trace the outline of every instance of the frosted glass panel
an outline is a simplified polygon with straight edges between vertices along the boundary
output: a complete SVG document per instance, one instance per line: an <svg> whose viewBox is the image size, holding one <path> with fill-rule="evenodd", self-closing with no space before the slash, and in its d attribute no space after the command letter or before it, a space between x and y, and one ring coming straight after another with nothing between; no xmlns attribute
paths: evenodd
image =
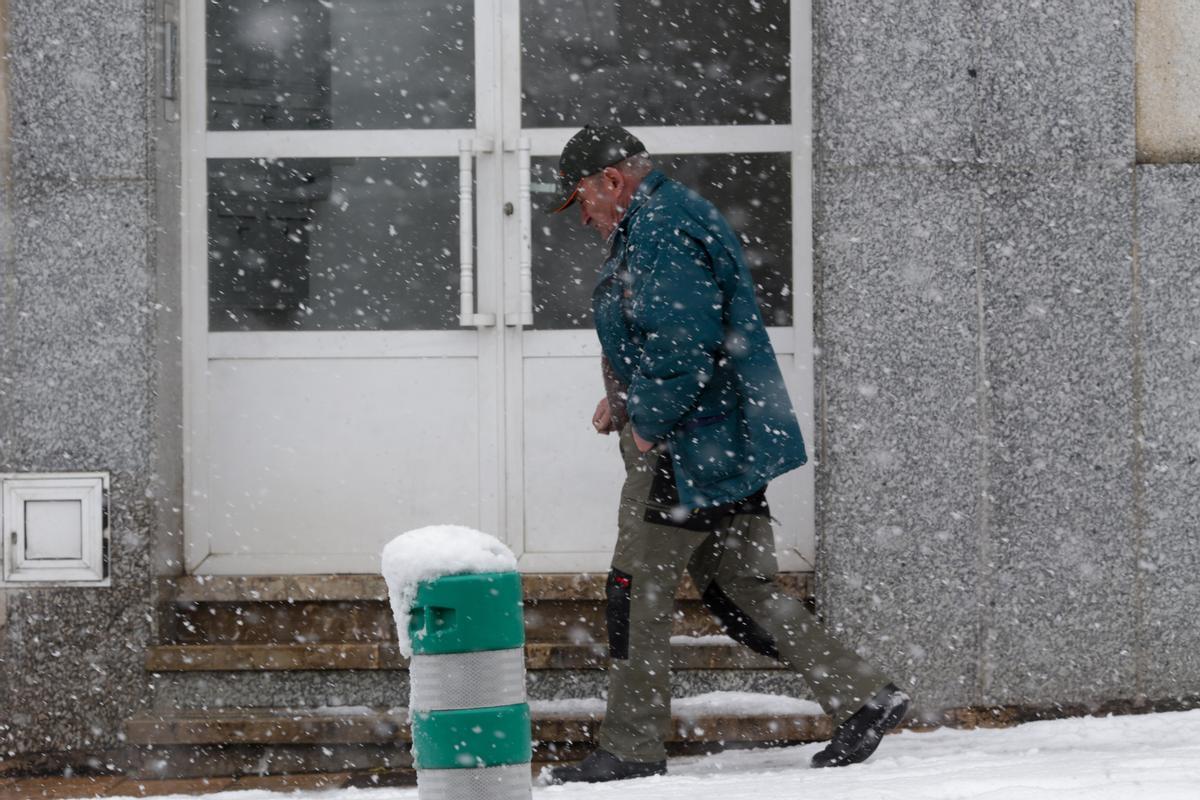
<svg viewBox="0 0 1200 800"><path fill-rule="evenodd" d="M82 502L78 500L50 501L27 500L23 503L25 511L25 558L30 560L59 559L82 559Z"/></svg>
<svg viewBox="0 0 1200 800"><path fill-rule="evenodd" d="M474 3L431 0L224 0L207 3L207 54L208 128L215 131L255 130L382 129L468 127L474 125Z"/></svg>
<svg viewBox="0 0 1200 800"><path fill-rule="evenodd" d="M666 174L699 191L720 209L740 237L744 255L754 280L760 309L768 326L790 326L792 318L792 250L791 171L789 154L707 154L699 155L657 156L656 161ZM533 227L533 258L535 329L587 328L591 326L591 294L607 248L594 231L580 226L578 207L574 206L557 215L537 215ZM553 188L557 158L534 159L534 186L543 189ZM544 194L535 198L535 206L542 202Z"/></svg>
<svg viewBox="0 0 1200 800"><path fill-rule="evenodd" d="M790 122L790 6L785 0L756 0L735 3L688 0L522 0L521 5L523 124L530 127L577 127L586 122L614 120L626 125L689 125L786 124Z"/></svg>
<svg viewBox="0 0 1200 800"><path fill-rule="evenodd" d="M209 161L209 329L215 331L284 330L443 330L458 327L458 169L457 158L400 159L365 158L359 159L215 159Z"/></svg>

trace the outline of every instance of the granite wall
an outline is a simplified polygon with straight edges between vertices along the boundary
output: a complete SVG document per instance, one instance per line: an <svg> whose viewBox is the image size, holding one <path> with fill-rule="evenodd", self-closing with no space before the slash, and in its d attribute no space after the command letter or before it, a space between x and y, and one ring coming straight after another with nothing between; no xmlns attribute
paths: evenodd
<svg viewBox="0 0 1200 800"><path fill-rule="evenodd" d="M1144 690L1153 697L1183 693L1200 694L1200 507L1200 483L1200 165L1139 166L1137 189L1137 286L1143 316L1136 330L1140 340L1142 434L1144 441L1136 489L1140 493L1136 534L1144 583L1141 599L1143 622L1140 632L1140 677Z"/></svg>
<svg viewBox="0 0 1200 800"><path fill-rule="evenodd" d="M0 214L3 235L0 274L0 472L107 470L111 472L112 588L0 589L0 757L27 751L101 752L117 745L121 722L149 698L143 655L152 632L149 561L157 511L154 504L155 386L158 377L150 119L152 8L141 0L3 0L0 4L3 55L0 100L9 124L1 131Z"/></svg>
<svg viewBox="0 0 1200 800"><path fill-rule="evenodd" d="M816 93L816 304L818 345L820 600L827 618L915 690L924 709L963 704L1078 702L1200 693L1199 510L1192 493L1200 480L1200 268L1200 167L1135 165L1133 0L1081 0L1055 5L879 0L819 0L814 4ZM176 569L177 523L161 496L177 490L178 350L172 308L179 272L169 259L175 146L159 147L153 0L0 0L0 221L0 471L109 470L113 476L113 588L0 590L0 755L33 751L102 751L119 743L119 723L149 700L143 650L152 636L150 574Z"/></svg>
<svg viewBox="0 0 1200 800"><path fill-rule="evenodd" d="M1195 589L1200 396L1197 365L1200 318L1200 172L1194 167L1138 167L1135 157L1133 0L1089 0L1064 4L922 3L842 0L816 3L816 300L819 376L818 509L820 602L827 618L913 689L925 711L956 705L1081 703L1200 694L1200 592Z"/></svg>

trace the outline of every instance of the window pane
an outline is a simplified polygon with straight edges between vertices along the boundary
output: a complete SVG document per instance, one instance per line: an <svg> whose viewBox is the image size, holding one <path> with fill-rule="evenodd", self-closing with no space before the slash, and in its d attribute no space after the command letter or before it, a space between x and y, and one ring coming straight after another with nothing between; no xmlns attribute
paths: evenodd
<svg viewBox="0 0 1200 800"><path fill-rule="evenodd" d="M617 121L625 125L786 124L790 122L790 15L787 0L748 0L736 3L698 3L693 0L522 0L522 38L523 124L528 127L575 127L590 121Z"/></svg>
<svg viewBox="0 0 1200 800"><path fill-rule="evenodd" d="M699 191L720 209L737 233L752 275L761 311L768 326L792 325L792 235L790 154L765 154L681 155L656 157L665 174ZM595 232L580 225L577 205L557 215L535 217L533 228L534 327L541 330L591 326L591 295L600 267L608 251ZM555 184L557 158L533 159L535 209Z"/></svg>
<svg viewBox="0 0 1200 800"><path fill-rule="evenodd" d="M209 161L209 329L215 331L284 330L375 330L448 329L456 327L458 308L458 159L363 159L234 159Z"/></svg>
<svg viewBox="0 0 1200 800"><path fill-rule="evenodd" d="M443 0L337 0L225 0L207 3L207 72L209 130L394 129L462 127L474 126L474 34L473 3Z"/></svg>

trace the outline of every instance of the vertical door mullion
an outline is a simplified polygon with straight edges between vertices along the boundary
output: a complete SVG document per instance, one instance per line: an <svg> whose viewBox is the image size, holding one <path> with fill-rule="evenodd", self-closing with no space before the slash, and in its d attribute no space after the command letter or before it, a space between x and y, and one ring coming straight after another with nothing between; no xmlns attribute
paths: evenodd
<svg viewBox="0 0 1200 800"><path fill-rule="evenodd" d="M520 310L518 273L520 238L517 187L517 142L521 134L521 37L519 0L495 0L499 3L500 93L500 135L497 154L502 163L503 195L501 202L513 202L514 214L503 216L503 259L505 319L508 313ZM504 324L505 340L505 362L508 366L504 383L506 456L505 463L508 542L519 558L526 552L525 521L525 503L524 370L522 329Z"/></svg>
<svg viewBox="0 0 1200 800"><path fill-rule="evenodd" d="M813 308L814 303L812 197L813 192L812 143L812 11L810 2L792 2L790 10L790 50L791 127L793 132L792 169L792 274L794 352L791 357L801 381L802 389L794 400L806 442L811 448L815 442L815 390ZM791 568L814 568L815 561L815 467L800 470L800 512L798 538L789 549L804 563ZM793 560L790 552L785 560Z"/></svg>
<svg viewBox="0 0 1200 800"><path fill-rule="evenodd" d="M477 312L497 315L497 326L478 329L479 443L480 528L504 540L511 539L504 525L508 493L505 486L504 391L505 372L503 315L504 263L497 244L501 236L499 213L502 189L499 118L499 65L500 53L498 0L475 0L475 135L478 142L490 140L496 144L489 152L477 152L475 165L476 187L475 204Z"/></svg>
<svg viewBox="0 0 1200 800"><path fill-rule="evenodd" d="M184 2L181 6L181 50L184 78L181 121L181 172L183 220L181 242L182 327L184 372L183 410L184 468L184 565L187 572L193 572L211 554L211 535L207 505L209 456L207 398L208 347L207 212L206 110L207 95L205 61L206 35L205 4Z"/></svg>

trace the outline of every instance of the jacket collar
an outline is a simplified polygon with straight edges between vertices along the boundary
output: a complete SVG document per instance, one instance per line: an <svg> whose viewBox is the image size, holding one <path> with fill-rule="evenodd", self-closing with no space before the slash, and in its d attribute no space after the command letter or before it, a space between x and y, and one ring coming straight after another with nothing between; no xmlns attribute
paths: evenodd
<svg viewBox="0 0 1200 800"><path fill-rule="evenodd" d="M660 171L656 169L648 173L643 179L631 197L630 204L618 225L618 231L627 227L633 215L644 205L647 200L666 180L666 176Z"/></svg>
<svg viewBox="0 0 1200 800"><path fill-rule="evenodd" d="M645 204L648 199L667 179L664 173L656 169L648 173L643 179L631 197L629 206L614 230L610 244L609 256L601 273L599 282L602 282L614 272L619 264L620 259L617 257L623 248L627 237L627 230L634 216Z"/></svg>

